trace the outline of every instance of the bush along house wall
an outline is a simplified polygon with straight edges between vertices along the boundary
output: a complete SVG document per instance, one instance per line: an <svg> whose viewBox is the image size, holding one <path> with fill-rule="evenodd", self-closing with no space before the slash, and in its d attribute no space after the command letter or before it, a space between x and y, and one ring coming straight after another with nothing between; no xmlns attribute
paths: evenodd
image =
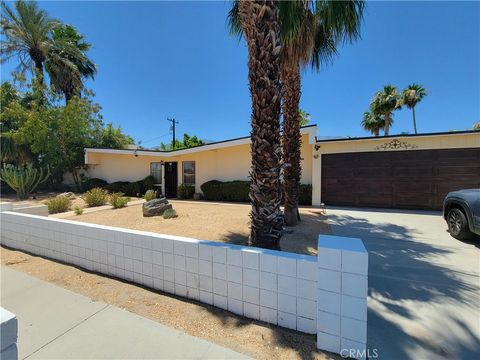
<svg viewBox="0 0 480 360"><path fill-rule="evenodd" d="M212 180L201 185L201 189L206 200L217 201L247 202L251 201L249 198L250 182L248 181L239 181L241 180L224 182L216 180ZM301 184L299 190L299 205L312 205L312 184Z"/></svg>
<svg viewBox="0 0 480 360"><path fill-rule="evenodd" d="M355 238L356 245L350 248L335 247L333 241L326 241L325 252L319 247L319 257L228 244L71 221L9 212L1 212L1 243L6 246L54 259L100 273L120 278L168 293L189 298L215 306L249 318L312 334L317 334L319 348L340 353L340 346L353 346L359 351L364 351L366 344L366 277L364 273L365 263L368 259L362 242ZM360 268L347 264L351 259L361 263ZM355 276L360 276L362 280L357 283Z"/></svg>

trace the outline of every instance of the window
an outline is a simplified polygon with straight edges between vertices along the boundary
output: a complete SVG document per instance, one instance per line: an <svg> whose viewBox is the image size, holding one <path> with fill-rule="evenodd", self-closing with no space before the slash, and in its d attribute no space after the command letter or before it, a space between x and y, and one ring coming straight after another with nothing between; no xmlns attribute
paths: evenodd
<svg viewBox="0 0 480 360"><path fill-rule="evenodd" d="M154 180L155 184L162 184L162 164L159 162L152 162L154 163L150 163L150 175L154 177Z"/></svg>
<svg viewBox="0 0 480 360"><path fill-rule="evenodd" d="M183 184L188 185L195 185L195 162L193 161L185 161L182 163L183 169Z"/></svg>

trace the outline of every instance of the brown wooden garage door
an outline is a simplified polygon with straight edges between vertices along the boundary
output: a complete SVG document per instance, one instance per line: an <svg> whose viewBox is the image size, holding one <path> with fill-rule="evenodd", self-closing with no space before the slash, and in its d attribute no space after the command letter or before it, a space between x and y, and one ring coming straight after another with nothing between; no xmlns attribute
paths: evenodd
<svg viewBox="0 0 480 360"><path fill-rule="evenodd" d="M480 188L480 148L474 149L417 150L401 151L373 152L330 154L322 155L322 202L328 205L417 209L441 209L444 196L450 191L466 188Z"/></svg>

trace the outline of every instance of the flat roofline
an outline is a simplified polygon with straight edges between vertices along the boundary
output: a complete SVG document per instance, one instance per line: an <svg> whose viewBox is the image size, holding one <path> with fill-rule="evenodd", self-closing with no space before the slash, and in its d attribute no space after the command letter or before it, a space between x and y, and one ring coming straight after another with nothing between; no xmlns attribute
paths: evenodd
<svg viewBox="0 0 480 360"><path fill-rule="evenodd" d="M169 156L174 156L171 154L180 154L188 153L205 150L212 150L223 147L228 147L228 143L232 143L231 146L246 144L250 142L250 136L241 137L235 138L214 142L204 144L188 148L169 150L166 151L162 150L144 149L140 148L134 149L118 149L96 148L85 148L84 150L87 152L97 152L114 153L127 154L131 153L144 154L149 153L153 155L158 154L158 155L163 154ZM309 130L317 127L316 123L311 125L303 126L301 129L302 134L310 134L310 143L315 144L316 136Z"/></svg>
<svg viewBox="0 0 480 360"><path fill-rule="evenodd" d="M316 143L339 142L351 141L368 140L379 140L392 138L411 137L419 137L434 136L457 135L461 135L478 133L480 136L480 130L465 130L461 131L437 132L431 133L409 134L402 134L374 137L376 136L360 137L350 137L344 138L316 140Z"/></svg>

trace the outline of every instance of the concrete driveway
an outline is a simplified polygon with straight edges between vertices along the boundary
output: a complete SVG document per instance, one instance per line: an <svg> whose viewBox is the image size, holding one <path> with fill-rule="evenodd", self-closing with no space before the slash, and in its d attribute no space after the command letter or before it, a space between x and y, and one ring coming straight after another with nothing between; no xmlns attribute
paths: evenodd
<svg viewBox="0 0 480 360"><path fill-rule="evenodd" d="M361 238L369 252L368 346L371 357L375 356L372 349L377 349L379 359L463 359L480 358L480 282L479 278L480 258L480 238L475 242L463 242L453 239L446 230L446 225L439 212L335 208L326 210L333 234Z"/></svg>

